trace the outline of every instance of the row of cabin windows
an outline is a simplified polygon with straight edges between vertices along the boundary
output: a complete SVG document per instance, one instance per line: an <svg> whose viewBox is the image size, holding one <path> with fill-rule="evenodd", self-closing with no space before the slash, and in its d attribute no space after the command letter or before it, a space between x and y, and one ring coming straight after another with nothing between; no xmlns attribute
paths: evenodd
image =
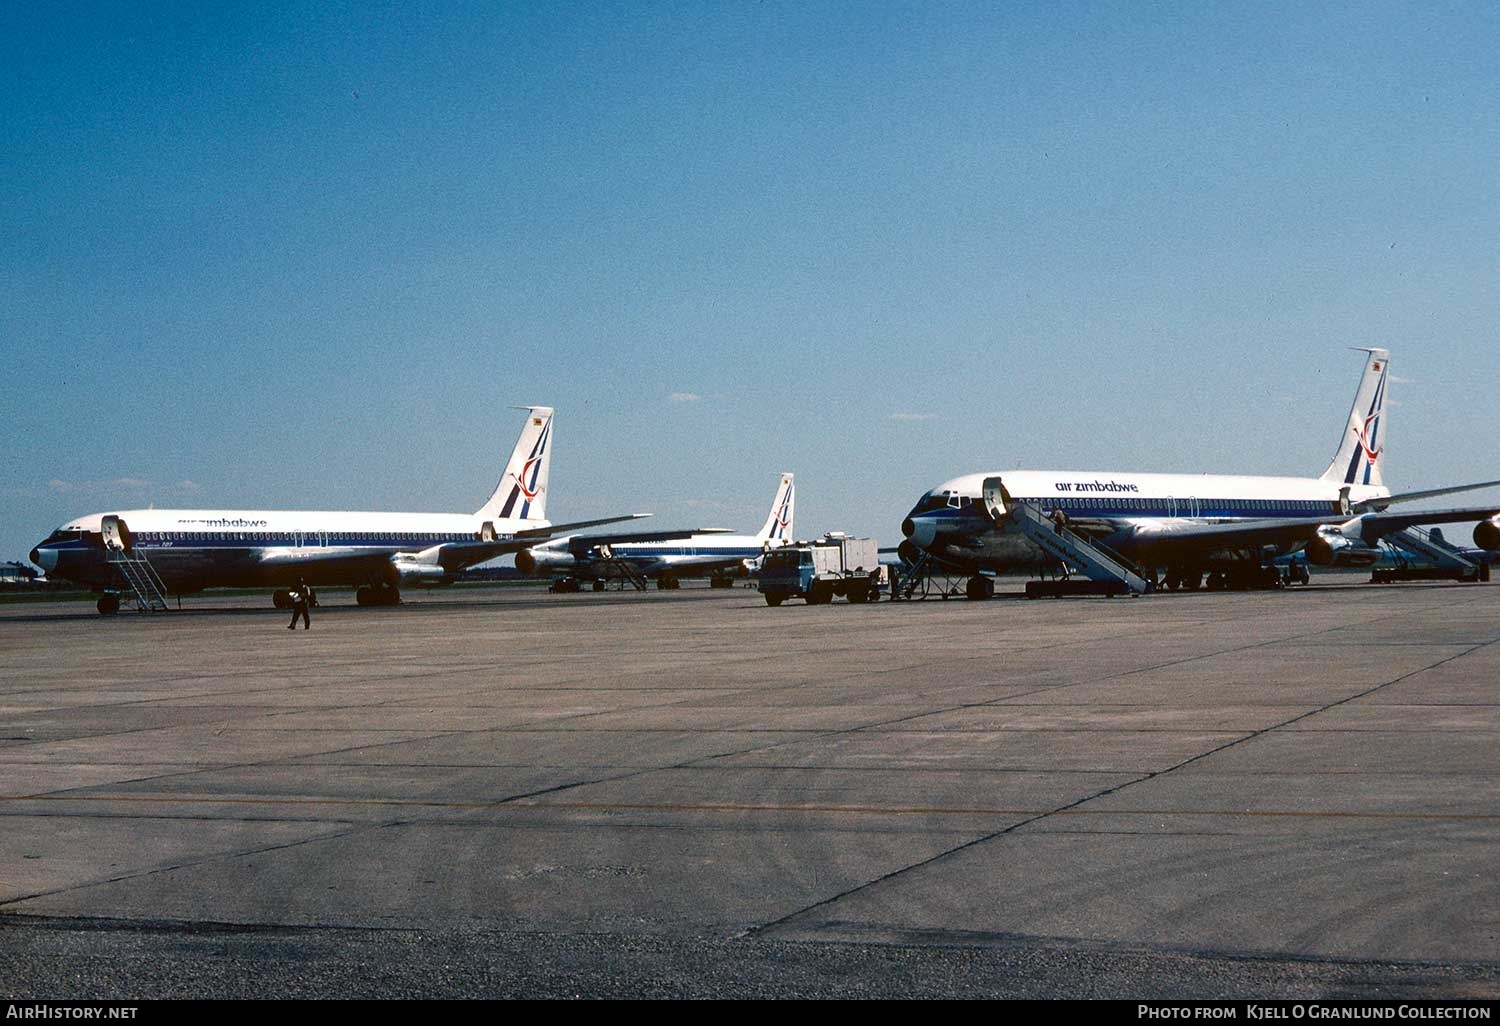
<svg viewBox="0 0 1500 1026"><path fill-rule="evenodd" d="M1313 500L1233 499L1105 497L1046 497L1033 500L1045 508L1078 509L1101 509L1135 511L1158 511L1172 505L1180 512L1191 509L1222 511L1236 514L1247 513L1272 516L1299 513L1323 513L1332 509L1328 502ZM950 493L945 496L940 494L922 505L922 510L943 507L966 509L978 503L972 496Z"/></svg>
<svg viewBox="0 0 1500 1026"><path fill-rule="evenodd" d="M1139 511L1159 511L1172 506L1179 514L1190 510L1235 515L1245 514L1271 516L1305 513L1325 513L1330 511L1331 503L1314 500L1180 498L1091 497L1085 498L1070 497L1033 500L1046 508Z"/></svg>
<svg viewBox="0 0 1500 1026"><path fill-rule="evenodd" d="M152 532L148 531L135 534L136 540L145 543L240 542L264 544L279 544L314 543L325 537L343 543L412 543L435 544L449 541L468 540L472 536L430 532L352 532L346 531L324 532L312 531L298 532L276 531L222 532Z"/></svg>

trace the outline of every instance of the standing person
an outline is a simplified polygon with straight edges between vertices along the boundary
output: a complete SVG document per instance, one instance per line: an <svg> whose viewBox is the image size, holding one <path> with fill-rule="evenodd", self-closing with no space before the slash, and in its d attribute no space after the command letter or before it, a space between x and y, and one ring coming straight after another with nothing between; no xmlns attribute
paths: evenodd
<svg viewBox="0 0 1500 1026"><path fill-rule="evenodd" d="M297 586L290 592L293 604L293 612L291 622L286 629L295 630L297 620L300 614L304 624L304 630L310 629L309 603L311 590L303 578L299 578Z"/></svg>

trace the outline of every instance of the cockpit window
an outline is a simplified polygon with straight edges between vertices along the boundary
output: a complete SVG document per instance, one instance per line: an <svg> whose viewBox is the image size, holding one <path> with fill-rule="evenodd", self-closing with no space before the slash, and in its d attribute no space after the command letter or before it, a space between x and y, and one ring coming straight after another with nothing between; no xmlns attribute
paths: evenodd
<svg viewBox="0 0 1500 1026"><path fill-rule="evenodd" d="M83 532L81 528L73 528L64 527L56 529L47 539L46 542L50 542L80 538Z"/></svg>

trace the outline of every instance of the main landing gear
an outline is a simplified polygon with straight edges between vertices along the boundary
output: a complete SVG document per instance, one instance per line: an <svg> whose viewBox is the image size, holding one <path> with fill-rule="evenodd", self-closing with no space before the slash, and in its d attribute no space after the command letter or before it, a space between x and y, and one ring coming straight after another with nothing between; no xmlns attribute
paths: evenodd
<svg viewBox="0 0 1500 1026"><path fill-rule="evenodd" d="M1210 591L1274 590L1296 583L1306 584L1310 579L1305 565L1297 562L1284 571L1275 565L1262 565L1257 562L1247 561L1227 566L1220 566L1206 573L1202 568L1177 566L1169 567L1161 583L1164 589L1172 591L1196 591L1205 588Z"/></svg>
<svg viewBox="0 0 1500 1026"><path fill-rule="evenodd" d="M399 605L401 601L399 588L388 584L361 586L355 590L356 603L361 606L394 606Z"/></svg>

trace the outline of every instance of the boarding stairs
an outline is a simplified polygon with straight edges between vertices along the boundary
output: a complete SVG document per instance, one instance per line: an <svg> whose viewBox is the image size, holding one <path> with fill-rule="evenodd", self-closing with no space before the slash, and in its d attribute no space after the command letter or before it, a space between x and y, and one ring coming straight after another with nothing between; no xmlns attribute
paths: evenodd
<svg viewBox="0 0 1500 1026"><path fill-rule="evenodd" d="M1464 555L1462 551L1445 540L1440 534L1414 526L1386 536L1385 540L1401 550L1415 556L1437 568L1468 571L1476 568L1478 564Z"/></svg>
<svg viewBox="0 0 1500 1026"><path fill-rule="evenodd" d="M966 578L953 572L950 566L925 551L914 564L904 563L898 568L894 568L891 589L891 600L921 600L934 596L944 599L964 596L963 582Z"/></svg>
<svg viewBox="0 0 1500 1026"><path fill-rule="evenodd" d="M166 597L166 588L160 577L148 560L123 549L106 549L109 564L115 568L133 595L140 612L165 612L169 609Z"/></svg>
<svg viewBox="0 0 1500 1026"><path fill-rule="evenodd" d="M610 546L604 545L599 547L597 554L598 567L606 581L615 580L629 584L639 591L647 591L648 583L646 578L630 561L614 556Z"/></svg>
<svg viewBox="0 0 1500 1026"><path fill-rule="evenodd" d="M1144 572L1118 553L1048 517L1037 503L1013 500L1005 491L999 478L988 478L984 483L984 502L991 516L998 522L1006 517L1030 540L1065 565L1075 568L1092 581L1123 586L1124 590L1135 595L1148 593L1153 589Z"/></svg>

